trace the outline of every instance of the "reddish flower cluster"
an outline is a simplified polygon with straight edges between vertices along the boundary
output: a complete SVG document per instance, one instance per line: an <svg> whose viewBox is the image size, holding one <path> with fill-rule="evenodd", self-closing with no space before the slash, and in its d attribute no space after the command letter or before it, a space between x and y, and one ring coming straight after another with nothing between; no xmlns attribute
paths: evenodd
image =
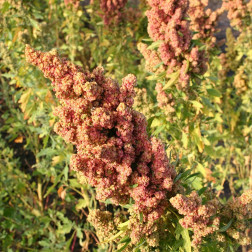
<svg viewBox="0 0 252 252"><path fill-rule="evenodd" d="M169 200L175 209L176 208L181 215L185 215L185 217L179 221L183 228L192 228L193 232L194 232L192 244L196 247L202 242L202 238L214 232L219 229L219 225L220 221L219 217L212 218L214 219L209 218L216 214L219 205L217 200L208 201L206 205L202 205L201 199L195 191L190 194L190 196L186 197L180 194L178 194L174 197Z"/></svg>
<svg viewBox="0 0 252 252"><path fill-rule="evenodd" d="M216 24L219 13L220 15L219 11L213 11L210 9L205 10L208 5L208 0L190 0L190 5L188 13L191 21L190 24L190 29L193 31L199 32L192 37L195 39L202 39L204 43L205 42L209 43L212 47L216 41L216 39L213 35L216 30Z"/></svg>
<svg viewBox="0 0 252 252"><path fill-rule="evenodd" d="M125 6L127 2L127 0L100 0L100 7L103 12L103 17L104 23L105 25L109 25L113 22L116 24L118 24L121 20L123 16L123 14L122 10Z"/></svg>
<svg viewBox="0 0 252 252"><path fill-rule="evenodd" d="M151 38L155 41L162 41L160 44L157 52L153 53L144 46L140 46L139 49L147 61L152 61L147 63L149 66L153 66L157 63L162 62L168 78L168 76L175 71L180 71L178 87L180 89L185 89L189 82L190 71L199 74L206 72L206 60L204 56L204 51L200 51L196 46L190 51L190 46L192 35L189 29L189 22L185 19L187 18L186 14L188 10L188 0L173 0L169 1L159 0L148 0L151 9L146 12L148 19L148 32ZM189 62L191 63L189 67ZM152 58L149 56L152 55Z"/></svg>
<svg viewBox="0 0 252 252"><path fill-rule="evenodd" d="M153 73L159 74L165 71L166 69L164 65L163 64L158 52L154 50L148 49L148 47L147 45L143 43L139 43L137 46L139 51L141 52L145 59L145 69L150 72L155 72Z"/></svg>
<svg viewBox="0 0 252 252"><path fill-rule="evenodd" d="M249 22L250 24L251 20L252 6L252 1L250 0L249 1L243 0L223 0L222 9L224 11L228 11L228 17L231 23L231 25L236 27L241 30L244 25L246 26L246 19L250 19Z"/></svg>
<svg viewBox="0 0 252 252"><path fill-rule="evenodd" d="M232 227L231 228L227 230L227 234L237 241L239 244L244 245L250 245L251 243L250 233L251 231L251 224L248 220L252 218L252 190L248 190L239 197L234 199L226 204L222 212L222 217L227 217L227 219L233 219Z"/></svg>
<svg viewBox="0 0 252 252"><path fill-rule="evenodd" d="M153 220L159 218L165 205L167 205L166 194L173 189L173 179L175 175L175 170L169 163L163 144L156 138L149 139L146 129L147 123L145 117L140 113L132 109L136 79L134 75L130 74L123 79L120 88L117 82L104 76L102 67L96 68L92 73L83 71L65 59L61 59L54 50L46 53L37 51L26 45L26 55L27 61L36 66L50 79L60 103L60 106L56 108L55 113L59 118L59 122L55 126L55 131L67 141L76 145L77 153L71 157L71 167L80 172L85 176L89 184L97 188L97 199L102 200L111 199L114 204L127 203L130 197L134 199L135 212L143 212L145 220Z"/></svg>

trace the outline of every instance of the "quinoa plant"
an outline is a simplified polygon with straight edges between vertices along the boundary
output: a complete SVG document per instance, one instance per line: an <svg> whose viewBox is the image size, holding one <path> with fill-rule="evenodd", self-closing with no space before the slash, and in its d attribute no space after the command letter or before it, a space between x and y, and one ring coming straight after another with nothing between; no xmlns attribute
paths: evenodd
<svg viewBox="0 0 252 252"><path fill-rule="evenodd" d="M28 1L5 0L0 3L0 55L1 59L0 80L0 123L1 170L0 191L0 250L13 251L33 250L76 251L236 251L249 248L250 242L252 192L248 182L251 171L251 14L251 1L223 1L222 8L215 11L207 10L208 0L149 0L138 3L122 0L80 1L58 0ZM227 11L233 31L238 29L239 35L234 37L232 29L227 29L226 46L222 54L214 36L217 31L216 25L220 14Z"/></svg>
<svg viewBox="0 0 252 252"><path fill-rule="evenodd" d="M202 243L206 247L213 246L220 249L223 239L216 239L221 224L227 224L221 229L236 240L227 244L229 245L239 243L246 246L251 242L247 234L248 228L245 221L251 217L249 211L252 200L251 190L244 194L238 200L228 216L226 209L210 192L206 196L204 205L197 191L192 191L189 198L185 196L191 189L185 190L179 181L182 176L188 179L188 172L177 176L174 166L170 163L161 141L156 138L149 138L146 129L147 124L144 116L132 108L136 79L134 75L130 74L123 78L121 88L115 80L104 76L103 69L98 67L91 72L82 70L65 59L61 59L55 50L45 53L33 50L30 46L26 46L25 52L27 61L36 66L51 80L57 97L60 101L60 106L54 109L60 120L55 125L55 131L67 141L76 145L77 153L71 156L71 167L79 173L82 179L96 188L96 198L100 201L108 201L115 205L121 206L121 212L127 210L126 216L115 210L115 216L108 212L97 210L91 211L88 219L97 230L99 239L104 243L113 241L119 244L115 246L120 250L127 249L153 250L158 249L165 251L176 246L190 250L192 245L196 251ZM234 238L229 228L232 222L236 223L236 218L243 223L243 227L232 225L233 230L239 233L239 238ZM191 244L189 233L185 228L192 228L193 234L193 240ZM177 241L181 235L185 241L182 245L177 245ZM202 239L211 236L214 242L210 243ZM182 220L179 215L186 215ZM173 231L168 228L173 226ZM103 227L105 233L101 233ZM183 229L177 230L180 226Z"/></svg>

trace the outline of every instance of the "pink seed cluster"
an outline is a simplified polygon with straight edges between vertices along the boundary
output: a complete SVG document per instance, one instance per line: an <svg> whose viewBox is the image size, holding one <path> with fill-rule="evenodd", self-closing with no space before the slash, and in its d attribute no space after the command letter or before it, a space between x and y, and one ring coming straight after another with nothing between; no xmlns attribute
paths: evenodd
<svg viewBox="0 0 252 252"><path fill-rule="evenodd" d="M184 217L179 221L182 227L186 228L190 228L194 231L192 245L196 247L202 242L202 238L208 235L213 233L219 229L220 220L219 217L212 217L217 213L218 207L218 201L216 200L208 201L207 204L203 205L201 199L198 195L194 190L188 197L178 194L174 197L170 199L172 206L178 210L179 214L184 215Z"/></svg>
<svg viewBox="0 0 252 252"><path fill-rule="evenodd" d="M127 2L127 0L100 0L100 7L103 12L103 20L105 25L110 25L113 21L113 23L118 24L121 20L123 16L123 11L122 11L125 6Z"/></svg>
<svg viewBox="0 0 252 252"><path fill-rule="evenodd" d="M168 1L162 0L148 0L149 5L151 8L146 13L148 20L148 32L151 38L155 41L161 41L157 51L155 57L151 58L150 55L152 54L149 49L145 48L142 45L139 49L147 61L156 61L154 62L148 62L148 65L153 65L159 61L163 63L167 76L176 71L180 71L178 87L180 89L185 89L189 82L190 72L201 74L206 71L206 60L204 56L204 51L199 51L198 47L194 47L191 51L189 47L192 39L192 35L189 29L189 23L186 19L189 6L188 0L172 0ZM190 68L188 65L190 61Z"/></svg>
<svg viewBox="0 0 252 252"><path fill-rule="evenodd" d="M174 167L170 165L163 144L156 138L149 138L146 130L147 122L143 115L132 108L135 93L136 77L130 74L123 78L121 88L115 80L105 76L101 67L96 68L93 72L84 71L65 59L61 59L54 50L49 52L36 51L27 45L25 52L27 61L36 66L52 81L52 86L61 105L54 110L59 119L55 126L55 131L67 141L76 146L77 153L71 157L71 169L81 172L90 185L96 187L98 200L105 200L109 198L116 204L129 202L130 196L135 202L135 212L142 212L146 219L154 220L160 217L166 201L166 194L173 189L173 179L175 175Z"/></svg>
<svg viewBox="0 0 252 252"><path fill-rule="evenodd" d="M216 26L218 15L220 14L218 10L217 11L213 11L210 9L205 9L208 5L208 0L190 0L190 4L188 12L191 21L190 24L190 29L193 31L199 32L192 37L195 39L201 39L212 46L214 46L216 39L213 35L214 34L216 30Z"/></svg>
<svg viewBox="0 0 252 252"><path fill-rule="evenodd" d="M222 6L222 10L228 12L228 17L230 21L231 25L237 27L238 29L242 29L243 26L246 26L246 22L251 22L252 5L252 1L251 0L245 1L247 0L223 0Z"/></svg>
<svg viewBox="0 0 252 252"><path fill-rule="evenodd" d="M231 228L227 230L227 234L237 241L240 244L245 246L246 245L250 245L251 243L251 224L249 220L250 219L252 218L252 190L249 190L245 192L239 197L234 199L226 204L222 212L222 217L226 217L233 220L232 226Z"/></svg>

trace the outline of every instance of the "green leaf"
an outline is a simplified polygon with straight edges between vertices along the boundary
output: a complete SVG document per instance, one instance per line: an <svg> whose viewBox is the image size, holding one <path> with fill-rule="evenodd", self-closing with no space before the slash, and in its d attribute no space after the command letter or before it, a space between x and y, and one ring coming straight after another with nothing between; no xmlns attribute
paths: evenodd
<svg viewBox="0 0 252 252"><path fill-rule="evenodd" d="M88 202L84 199L79 199L77 205L75 206L77 211L78 210L85 208L86 206L87 208L87 204Z"/></svg>
<svg viewBox="0 0 252 252"><path fill-rule="evenodd" d="M57 150L50 148L44 148L46 149L42 149L37 155L37 157L46 156L50 157L56 154L57 152Z"/></svg>
<svg viewBox="0 0 252 252"><path fill-rule="evenodd" d="M177 71L173 73L168 76L170 78L168 82L167 82L163 88L163 90L165 90L172 86L175 82L177 82L178 79L180 74L180 71Z"/></svg>
<svg viewBox="0 0 252 252"><path fill-rule="evenodd" d="M2 14L3 14L9 9L10 5L10 3L9 3L6 1L5 1L1 10Z"/></svg>
<svg viewBox="0 0 252 252"><path fill-rule="evenodd" d="M79 183L77 179L69 179L70 185L71 186L75 188L81 188L81 184Z"/></svg>
<svg viewBox="0 0 252 252"><path fill-rule="evenodd" d="M233 219L231 219L228 223L228 224L218 230L218 232L223 232L227 231L233 222Z"/></svg>
<svg viewBox="0 0 252 252"><path fill-rule="evenodd" d="M181 233L182 236L184 241L184 248L186 252L190 252L192 251L191 248L191 242L188 230L187 229L183 229Z"/></svg>
<svg viewBox="0 0 252 252"><path fill-rule="evenodd" d="M208 188L209 187L205 187L201 188L199 191L198 189L198 194L199 196L203 194Z"/></svg>
<svg viewBox="0 0 252 252"><path fill-rule="evenodd" d="M152 122L150 127L153 128L157 127L162 125L162 123L160 119L156 118L154 118Z"/></svg>
<svg viewBox="0 0 252 252"><path fill-rule="evenodd" d="M119 244L127 242L131 240L129 236L126 236L122 238L118 243Z"/></svg>
<svg viewBox="0 0 252 252"><path fill-rule="evenodd" d="M200 175L200 173L198 172L196 173L194 173L188 176L185 180L185 181L193 177Z"/></svg>
<svg viewBox="0 0 252 252"><path fill-rule="evenodd" d="M203 106L200 102L196 101L192 101L190 102L194 105L192 106L198 110L199 110L203 108Z"/></svg>
<svg viewBox="0 0 252 252"><path fill-rule="evenodd" d="M69 251L69 249L71 245L73 239L76 232L75 230L72 235L68 240L66 243L65 251Z"/></svg>
<svg viewBox="0 0 252 252"><path fill-rule="evenodd" d="M135 184L131 186L131 188L135 188L138 187L138 184Z"/></svg>
<svg viewBox="0 0 252 252"><path fill-rule="evenodd" d="M161 40L160 40L153 42L149 47L148 45L147 49L151 50L159 47L162 42L163 44L163 41Z"/></svg>
<svg viewBox="0 0 252 252"><path fill-rule="evenodd" d="M130 242L131 241L127 241L120 249L116 250L116 252L120 252L124 250L128 245Z"/></svg>
<svg viewBox="0 0 252 252"><path fill-rule="evenodd" d="M191 173L192 169L188 169L190 170L186 170L185 172L179 174L175 177L174 182L175 183L179 180L186 177Z"/></svg>
<svg viewBox="0 0 252 252"><path fill-rule="evenodd" d="M201 96L202 101L204 104L205 105L210 108L214 109L214 107L208 98Z"/></svg>
<svg viewBox="0 0 252 252"><path fill-rule="evenodd" d="M174 179L174 183L175 183L179 180L181 179L182 175L182 173L179 173Z"/></svg>
<svg viewBox="0 0 252 252"><path fill-rule="evenodd" d="M220 92L218 90L214 89L207 89L208 94L212 96L221 97L222 96Z"/></svg>
<svg viewBox="0 0 252 252"><path fill-rule="evenodd" d="M140 212L140 223L143 223L143 214L144 213Z"/></svg>
<svg viewBox="0 0 252 252"><path fill-rule="evenodd" d="M186 150L188 148L189 138L188 140L188 135L184 132L182 132L182 140L183 146Z"/></svg>
<svg viewBox="0 0 252 252"><path fill-rule="evenodd" d="M29 19L31 23L32 26L39 30L40 30L40 28L37 21L29 17Z"/></svg>
<svg viewBox="0 0 252 252"><path fill-rule="evenodd" d="M111 241L113 241L122 235L125 231L121 231L123 230L120 231L116 234L107 239L100 243L107 243Z"/></svg>

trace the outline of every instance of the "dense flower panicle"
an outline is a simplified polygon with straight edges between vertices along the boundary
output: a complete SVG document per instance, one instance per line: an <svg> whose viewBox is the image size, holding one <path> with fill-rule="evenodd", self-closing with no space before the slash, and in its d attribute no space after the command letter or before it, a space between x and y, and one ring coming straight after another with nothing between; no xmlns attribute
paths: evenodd
<svg viewBox="0 0 252 252"><path fill-rule="evenodd" d="M118 24L121 20L123 17L123 13L122 11L125 6L127 2L127 0L100 0L100 7L103 12L103 20L105 25L109 25L113 22L116 24Z"/></svg>
<svg viewBox="0 0 252 252"><path fill-rule="evenodd" d="M174 99L171 93L169 94L165 94L167 93L163 90L163 86L161 83L157 83L155 89L157 92L157 99L158 105L164 112L168 121L172 122L172 116L175 111L174 106L175 104Z"/></svg>
<svg viewBox="0 0 252 252"><path fill-rule="evenodd" d="M242 28L247 26L246 22L250 22L251 24L252 5L252 1L251 0L245 1L247 0L223 0L222 7L222 11L227 11L228 13L228 17L230 21L231 25L239 29L240 30L242 30ZM248 19L250 20L245 20Z"/></svg>
<svg viewBox="0 0 252 252"><path fill-rule="evenodd" d="M157 51L148 49L142 44L140 44L139 49L146 61L146 66L147 70L157 73L165 71L168 78L171 73L176 71L180 71L177 86L180 89L186 89L189 83L189 77L192 72L199 74L203 74L206 70L206 59L204 56L204 51L199 51L198 47L194 47L194 51L192 56L189 48L191 43L192 35L189 27L189 23L186 19L189 6L188 0L178 0L180 1L173 0L169 1L159 0L149 0L148 2L151 8L146 13L148 20L148 32L151 38L155 41L161 41ZM192 57L196 55L198 57Z"/></svg>
<svg viewBox="0 0 252 252"><path fill-rule="evenodd" d="M219 204L217 200L208 201L206 205L202 205L201 199L198 195L194 190L188 197L178 194L174 197L170 199L171 204L178 210L179 214L184 215L184 218L180 219L180 224L185 228L192 228L193 232L194 231L192 244L196 247L202 242L202 238L208 235L213 233L219 229L220 219L219 217L210 218L216 214L219 207Z"/></svg>
<svg viewBox="0 0 252 252"><path fill-rule="evenodd" d="M222 68L218 74L221 81L225 85L228 73L231 71L235 73L234 76L233 86L235 87L237 95L245 94L249 89L249 82L250 80L249 69L251 69L252 65L251 57L240 58L240 53L239 48L242 43L244 46L244 41L246 41L244 48L250 48L252 45L252 41L246 38L252 37L252 25L245 30L242 31L236 40L231 29L227 29L226 34L226 40L227 38L226 45L225 53L222 53L219 57L221 64Z"/></svg>
<svg viewBox="0 0 252 252"><path fill-rule="evenodd" d="M246 245L250 245L251 243L251 239L250 235L251 229L251 224L249 220L250 219L252 218L252 190L249 190L245 192L239 197L234 199L224 206L224 208L221 213L223 219L224 218L233 219L233 223L231 228L227 230L227 234L237 241L240 244L245 246Z"/></svg>
<svg viewBox="0 0 252 252"><path fill-rule="evenodd" d="M249 236L250 228L249 229L250 223L248 220L252 218L252 190L249 190L241 195L240 197L234 199L223 206L220 203L217 199L210 200L206 204L202 205L201 199L195 191L191 193L188 197L178 194L174 197L169 200L172 206L178 210L179 214L183 215L185 217L180 220L180 224L185 228L190 228L194 231L192 244L196 247L201 244L202 238L207 236L211 234L215 235L219 242L224 242L226 241L225 237L221 236L219 233L215 233L219 228L220 221L227 223L232 219L232 223L231 227L227 229L227 234L234 239L241 245L247 245L251 244L251 240Z"/></svg>
<svg viewBox="0 0 252 252"><path fill-rule="evenodd" d="M245 65L241 65L237 70L237 72L234 78L234 82L233 83L236 89L236 91L237 95L238 95L242 94L248 90L248 77L245 70Z"/></svg>
<svg viewBox="0 0 252 252"><path fill-rule="evenodd" d="M151 117L152 117L154 110L154 103L150 98L147 93L147 90L144 88L135 88L135 91L136 95L134 99L134 103L133 108L137 111L141 113L148 119Z"/></svg>
<svg viewBox="0 0 252 252"><path fill-rule="evenodd" d="M132 109L134 101L136 80L134 75L130 74L123 78L121 87L113 80L104 76L102 68L97 68L91 73L87 71L85 72L65 59L61 59L54 50L46 53L36 51L27 45L26 52L27 61L38 67L51 81L60 104L54 112L59 118L59 122L55 126L55 131L67 141L76 145L77 153L71 157L71 169L81 172L88 182L97 189L97 199L104 200L111 198L112 202L118 204L126 204L131 196L135 200L134 208L136 212L143 212L146 222L157 210L160 217L162 207L167 203L166 194L172 190L175 173L174 167L170 165L163 144L156 138L149 139L146 129L147 123L144 115Z"/></svg>
<svg viewBox="0 0 252 252"><path fill-rule="evenodd" d="M210 44L210 46L214 46L216 39L213 35L216 31L216 25L218 17L221 13L223 11L219 10L213 11L210 8L206 9L208 5L208 0L190 0L188 14L190 18L190 29L193 31L199 32L192 37L195 39L200 39L204 42Z"/></svg>
<svg viewBox="0 0 252 252"><path fill-rule="evenodd" d="M116 234L116 224L112 215L113 214L107 211L103 211L96 209L90 211L87 220L94 226L96 230L96 234L100 242L104 242L103 241L108 239L112 236Z"/></svg>
<svg viewBox="0 0 252 252"><path fill-rule="evenodd" d="M160 226L162 222L161 219L157 220L159 218L154 218L148 222L147 223L139 220L139 217L133 213L132 213L129 219L129 229L133 231L129 233L129 234L132 244L136 244L140 242L142 238L146 238L146 240L149 246L154 247L158 246L159 244L159 234L158 230L160 230ZM160 216L160 214L156 212L156 216Z"/></svg>
<svg viewBox="0 0 252 252"><path fill-rule="evenodd" d="M156 73L157 74L161 73L165 71L165 67L163 65L159 55L156 51L148 49L146 44L142 43L140 43L136 46L138 46L138 49L144 57L146 61L145 66L146 70L150 72Z"/></svg>

